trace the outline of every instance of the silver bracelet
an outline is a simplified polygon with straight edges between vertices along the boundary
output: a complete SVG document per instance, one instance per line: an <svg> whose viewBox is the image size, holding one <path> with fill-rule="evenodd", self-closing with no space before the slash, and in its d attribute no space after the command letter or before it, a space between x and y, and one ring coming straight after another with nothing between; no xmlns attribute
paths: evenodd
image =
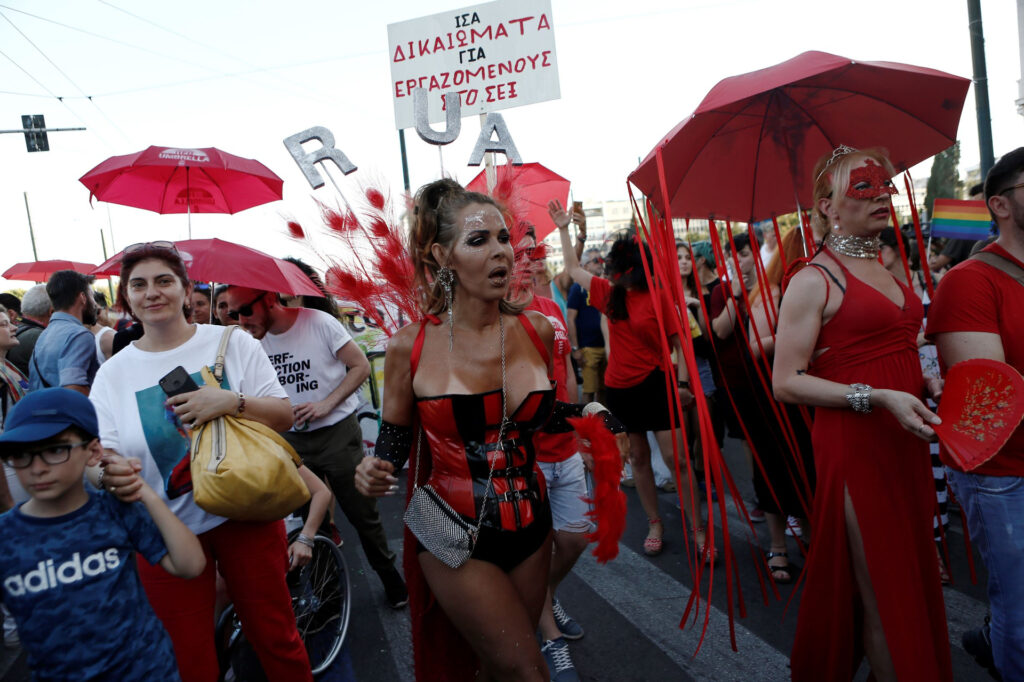
<svg viewBox="0 0 1024 682"><path fill-rule="evenodd" d="M313 548L315 544L313 539L301 533L297 536L296 541L308 547Z"/></svg>
<svg viewBox="0 0 1024 682"><path fill-rule="evenodd" d="M96 481L95 486L97 490L103 490L103 486L102 482L104 477L105 471L105 467L101 467Z"/></svg>
<svg viewBox="0 0 1024 682"><path fill-rule="evenodd" d="M861 413L871 413L870 399L872 387L868 385L860 383L855 383L850 385L853 391L845 395L846 400L850 403L851 408L855 411Z"/></svg>

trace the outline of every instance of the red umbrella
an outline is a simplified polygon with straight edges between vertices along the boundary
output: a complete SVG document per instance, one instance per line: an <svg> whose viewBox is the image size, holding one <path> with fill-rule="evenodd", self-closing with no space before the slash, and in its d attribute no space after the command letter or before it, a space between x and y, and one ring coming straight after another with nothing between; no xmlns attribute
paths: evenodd
<svg viewBox="0 0 1024 682"><path fill-rule="evenodd" d="M710 91L694 112L663 138L628 179L659 207L663 207L656 156L661 153L672 215L751 221L784 214L811 203L813 167L819 157L843 143L857 148L878 145L886 147L897 170L905 170L954 144L961 111L970 80L927 68L888 62L861 62L821 52L806 52L781 64L725 79Z"/></svg>
<svg viewBox="0 0 1024 682"><path fill-rule="evenodd" d="M78 272L87 274L92 272L96 266L92 264L65 260L48 260L46 261L24 262L17 263L6 270L1 276L7 279L40 282L47 282L53 273L62 270L74 270Z"/></svg>
<svg viewBox="0 0 1024 682"><path fill-rule="evenodd" d="M273 257L258 250L231 242L218 239L197 239L174 242L186 263L189 275L194 281L222 283L295 295L324 296L321 292L297 265L284 260ZM118 253L93 270L92 275L119 275L122 253Z"/></svg>
<svg viewBox="0 0 1024 682"><path fill-rule="evenodd" d="M82 176L80 180L96 198L102 201L140 208L163 214L174 213L234 213L282 198L283 181L260 162L232 155L214 148L186 149L151 146L141 152L109 158Z"/></svg>
<svg viewBox="0 0 1024 682"><path fill-rule="evenodd" d="M520 166L506 165L496 168L496 188L506 184L510 185L512 205L508 207L516 215L534 226L537 240L541 240L555 228L548 214L547 204L551 199L558 199L565 206L568 202L570 181L557 174L539 163L528 163ZM466 185L466 189L488 194L485 170Z"/></svg>

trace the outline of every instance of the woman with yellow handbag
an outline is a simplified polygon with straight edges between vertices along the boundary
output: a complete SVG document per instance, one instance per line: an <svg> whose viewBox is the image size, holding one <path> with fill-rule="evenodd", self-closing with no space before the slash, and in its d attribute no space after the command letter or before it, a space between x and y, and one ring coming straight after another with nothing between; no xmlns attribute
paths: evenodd
<svg viewBox="0 0 1024 682"><path fill-rule="evenodd" d="M144 327L145 335L109 360L97 376L90 394L98 413L103 447L117 455L104 469L89 473L94 482L126 501L132 499L138 484L133 469L164 497L172 511L199 537L207 556L207 569L195 580L181 580L139 559L139 572L149 600L171 637L183 680L214 681L219 675L214 638L215 576L222 574L238 615L269 679L312 680L308 658L300 639L285 579L286 569L309 560L313 535L329 503L330 493L304 466L298 472L312 493L311 508L302 536L288 549L282 521L242 521L214 515L195 504L190 470L192 430L225 416L242 416L278 432L289 428L293 417L290 404L273 368L257 342L246 334L236 334L224 352L221 386L206 385L201 371L217 358L222 339L221 327L187 323L191 286L183 259L171 242L150 242L125 248L117 301Z"/></svg>

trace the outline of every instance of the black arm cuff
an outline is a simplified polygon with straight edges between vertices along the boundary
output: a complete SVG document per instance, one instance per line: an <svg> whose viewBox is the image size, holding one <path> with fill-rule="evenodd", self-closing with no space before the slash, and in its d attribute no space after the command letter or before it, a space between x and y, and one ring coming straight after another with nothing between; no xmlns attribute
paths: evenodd
<svg viewBox="0 0 1024 682"><path fill-rule="evenodd" d="M542 430L546 433L564 433L574 430L568 419L582 417L585 405L556 401L552 416ZM606 409L598 413L604 421L604 425L613 434L626 432L625 426Z"/></svg>
<svg viewBox="0 0 1024 682"><path fill-rule="evenodd" d="M392 463L396 472L400 471L410 456L413 443L413 429L409 426L401 426L382 420L376 442L374 452L375 456Z"/></svg>

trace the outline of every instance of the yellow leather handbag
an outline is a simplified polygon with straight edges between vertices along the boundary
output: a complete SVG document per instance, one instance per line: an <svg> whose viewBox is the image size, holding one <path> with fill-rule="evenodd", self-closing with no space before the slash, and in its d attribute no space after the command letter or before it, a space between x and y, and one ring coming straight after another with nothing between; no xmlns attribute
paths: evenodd
<svg viewBox="0 0 1024 682"><path fill-rule="evenodd" d="M284 438L264 424L249 419L223 415L201 425L192 435L190 468L195 502L201 508L211 513L236 520L253 521L271 521L285 517L310 499L310 492L297 471L302 459ZM228 342L237 325L226 327L221 339L213 372L203 366L201 373L206 385L220 388Z"/></svg>

